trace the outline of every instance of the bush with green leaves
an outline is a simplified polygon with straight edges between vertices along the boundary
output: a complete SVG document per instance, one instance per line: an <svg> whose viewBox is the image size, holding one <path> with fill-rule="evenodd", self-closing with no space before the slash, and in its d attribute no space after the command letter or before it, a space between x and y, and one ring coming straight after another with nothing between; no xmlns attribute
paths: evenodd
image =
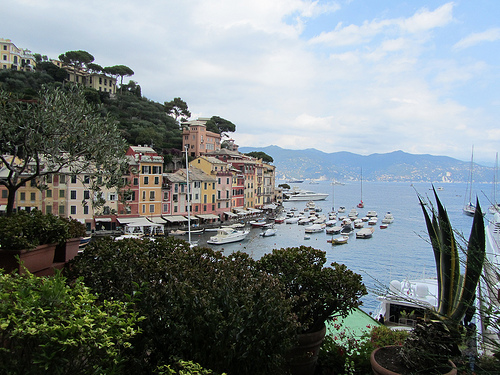
<svg viewBox="0 0 500 375"><path fill-rule="evenodd" d="M158 365L171 363L172 356L194 361L207 369L234 374L280 373L283 362L283 355L292 344L296 327L289 300L284 296L279 280L259 270L255 262L246 254L237 252L225 257L221 252L206 248L190 248L188 243L177 238L167 237L156 241L142 240L122 240L102 239L89 244L84 253L73 260L70 265L70 278L83 277L87 285L104 299L125 299L133 295L139 298L135 306L141 314L148 318L141 323L143 333L135 342L137 360L128 367L136 373L152 372Z"/></svg>
<svg viewBox="0 0 500 375"><path fill-rule="evenodd" d="M37 245L65 242L69 237L69 224L67 220L52 214L44 214L39 210L32 210L30 213L22 210L10 215L0 217L0 247L3 249L11 250L34 249Z"/></svg>
<svg viewBox="0 0 500 375"><path fill-rule="evenodd" d="M0 357L0 374L114 374L122 371L132 338L139 333L138 323L142 319L138 313L130 310L130 303L115 301L98 301L96 296L78 279L69 287L64 277L59 273L52 277L44 278L28 274L4 274L0 269Z"/></svg>
<svg viewBox="0 0 500 375"><path fill-rule="evenodd" d="M299 333L305 333L319 331L327 321L331 321L334 316L346 317L351 311L362 304L361 297L367 294L366 288L362 281L362 277L347 268L344 264L332 263L330 267L325 267L326 259L326 252L311 247L301 246L273 250L272 252L263 256L258 262L259 267L266 272L279 278L283 283L287 298L292 302L293 312L297 317L299 324Z"/></svg>

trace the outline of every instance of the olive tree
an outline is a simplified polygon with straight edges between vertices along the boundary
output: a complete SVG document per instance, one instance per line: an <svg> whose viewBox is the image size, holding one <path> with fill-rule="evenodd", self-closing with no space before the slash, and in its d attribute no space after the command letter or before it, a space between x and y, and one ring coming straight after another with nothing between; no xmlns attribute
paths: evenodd
<svg viewBox="0 0 500 375"><path fill-rule="evenodd" d="M39 184L46 176L64 172L76 175L83 173L91 176L94 183L93 188L97 189L105 184L109 186L118 184L121 180L121 169L126 145L118 130L116 123L111 118L102 116L97 109L86 101L83 90L75 86L64 88L45 87L41 89L36 100L28 101L19 100L4 90L0 90L0 162L2 166L0 170L0 183L8 189L7 213L12 213L14 206L16 193L19 188L34 180Z"/></svg>

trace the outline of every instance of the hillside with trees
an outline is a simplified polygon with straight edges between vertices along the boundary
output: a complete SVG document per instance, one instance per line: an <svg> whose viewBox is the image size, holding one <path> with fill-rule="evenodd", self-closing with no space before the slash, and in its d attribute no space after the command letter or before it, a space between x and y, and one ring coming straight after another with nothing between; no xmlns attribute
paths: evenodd
<svg viewBox="0 0 500 375"><path fill-rule="evenodd" d="M103 92L90 88L85 88L84 92L88 102L98 105L102 114L111 116L118 121L118 128L129 145L150 145L159 153L164 156L167 162L175 156L180 156L182 147L182 123L188 120L191 115L187 103L178 97L161 104L142 96L141 86L135 81L131 80L127 84L123 84L123 78L135 74L132 69L124 65L117 65L109 67L103 67L94 62L94 56L85 51L67 51L59 56L59 59L72 69L85 69L89 72L106 74L115 78L119 88L116 94L111 97L109 92ZM0 88L23 100L33 100L44 85L64 86L68 84L65 80L68 74L66 70L55 65L45 56L34 54L37 64L36 72L27 71L5 70L0 71ZM218 116L213 116L206 125L208 130L224 135L229 132L234 132L236 127L233 123Z"/></svg>

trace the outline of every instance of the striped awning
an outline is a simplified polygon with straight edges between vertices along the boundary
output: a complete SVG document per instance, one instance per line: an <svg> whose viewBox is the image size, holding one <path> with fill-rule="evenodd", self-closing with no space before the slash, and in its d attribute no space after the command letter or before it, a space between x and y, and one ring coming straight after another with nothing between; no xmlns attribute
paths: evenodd
<svg viewBox="0 0 500 375"><path fill-rule="evenodd" d="M189 220L183 216L177 215L172 215L170 216L163 216L163 218L169 222L186 222Z"/></svg>

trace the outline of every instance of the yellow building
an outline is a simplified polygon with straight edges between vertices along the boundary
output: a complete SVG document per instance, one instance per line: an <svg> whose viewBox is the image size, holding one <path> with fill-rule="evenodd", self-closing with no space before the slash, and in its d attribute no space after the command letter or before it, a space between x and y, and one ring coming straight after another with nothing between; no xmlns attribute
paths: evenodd
<svg viewBox="0 0 500 375"><path fill-rule="evenodd" d="M112 95L116 94L116 78L108 76L103 73L88 72L87 70L83 69L79 69L75 71L74 67L70 67L65 65L61 61L55 60L50 61L57 66L66 70L68 74L66 80L67 82L71 82L81 84L86 87L94 89L101 92L107 92Z"/></svg>
<svg viewBox="0 0 500 375"><path fill-rule="evenodd" d="M19 48L9 39L0 38L1 64L1 69L9 69L23 71L32 71L36 68L36 63L33 55L31 51L27 49L23 49Z"/></svg>

